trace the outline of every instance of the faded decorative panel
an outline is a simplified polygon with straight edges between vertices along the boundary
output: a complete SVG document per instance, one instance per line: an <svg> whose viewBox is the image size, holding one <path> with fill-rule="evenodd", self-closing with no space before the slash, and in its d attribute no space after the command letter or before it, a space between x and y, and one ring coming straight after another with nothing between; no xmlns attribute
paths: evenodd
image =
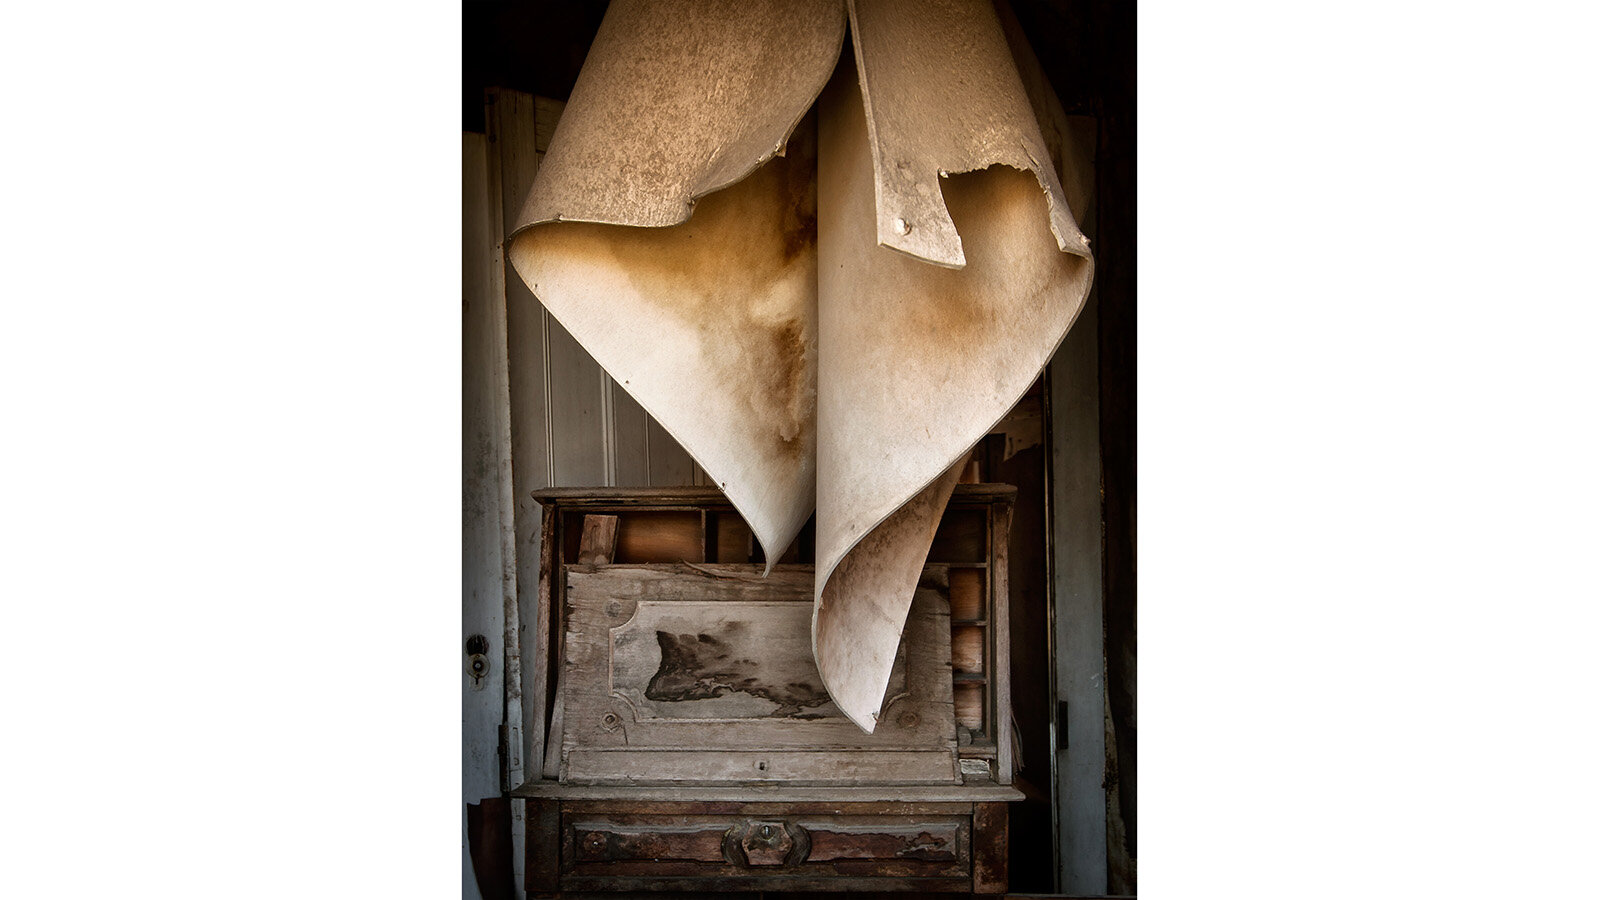
<svg viewBox="0 0 1600 900"><path fill-rule="evenodd" d="M847 719L827 694L812 658L808 639L810 610L808 603L753 601L740 606L741 617L727 617L725 605L714 601L640 601L632 618L611 630L611 694L630 703L636 721L692 719L725 720L769 718L806 720ZM891 697L905 693L904 652L898 659Z"/></svg>
<svg viewBox="0 0 1600 900"><path fill-rule="evenodd" d="M866 736L832 702L817 671L809 642L812 567L780 566L764 579L761 565L661 565L567 566L566 573L567 626L561 779L570 783L782 781L821 784L871 781L953 783L959 780L950 674L949 592L943 580L929 580L917 592L891 676L891 686L874 733Z"/></svg>

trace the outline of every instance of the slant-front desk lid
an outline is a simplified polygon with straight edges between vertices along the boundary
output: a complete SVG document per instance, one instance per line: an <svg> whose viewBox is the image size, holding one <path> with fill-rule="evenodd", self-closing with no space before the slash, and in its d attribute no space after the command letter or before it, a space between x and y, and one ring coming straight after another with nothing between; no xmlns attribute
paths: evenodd
<svg viewBox="0 0 1600 900"><path fill-rule="evenodd" d="M780 566L764 578L760 564L565 565L563 656L557 702L562 705L559 781L571 784L731 784L753 782L820 785L877 783L960 784L952 693L949 586L943 568L931 567L916 592L875 731L867 735L832 703L816 669L810 644L813 578L810 565Z"/></svg>

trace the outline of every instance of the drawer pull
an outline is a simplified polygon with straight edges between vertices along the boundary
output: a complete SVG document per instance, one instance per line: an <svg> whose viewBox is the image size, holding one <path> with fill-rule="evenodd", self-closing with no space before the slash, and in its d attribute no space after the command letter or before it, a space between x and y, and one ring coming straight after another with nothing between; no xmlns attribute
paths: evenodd
<svg viewBox="0 0 1600 900"><path fill-rule="evenodd" d="M809 837L804 829L789 821L762 821L746 820L729 828L724 835L723 852L725 859L732 864L744 867L779 866L792 866L802 863L809 852L810 844Z"/></svg>

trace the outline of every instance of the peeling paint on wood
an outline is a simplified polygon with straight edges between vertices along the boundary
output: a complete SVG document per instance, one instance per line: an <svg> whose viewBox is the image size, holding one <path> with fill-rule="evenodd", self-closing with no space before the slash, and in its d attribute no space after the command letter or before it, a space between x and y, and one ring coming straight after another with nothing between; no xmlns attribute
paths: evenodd
<svg viewBox="0 0 1600 900"><path fill-rule="evenodd" d="M808 636L813 574L809 566L780 567L764 578L760 565L567 566L568 629L563 676L562 779L590 783L742 781L844 783L889 779L901 782L956 782L955 735L948 660L950 633L948 606L940 580L918 590L905 635L905 647L891 668L889 719L871 738L863 736L826 693L812 657Z"/></svg>

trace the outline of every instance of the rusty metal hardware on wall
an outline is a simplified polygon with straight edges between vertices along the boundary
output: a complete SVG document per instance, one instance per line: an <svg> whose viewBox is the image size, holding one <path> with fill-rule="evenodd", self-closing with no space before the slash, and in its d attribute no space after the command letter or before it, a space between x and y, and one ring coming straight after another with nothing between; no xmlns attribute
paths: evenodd
<svg viewBox="0 0 1600 900"><path fill-rule="evenodd" d="M490 662L487 655L489 647L487 639L481 635L473 635L465 642L466 666L466 671L471 680L471 689L476 690L482 690L486 685L490 667Z"/></svg>

